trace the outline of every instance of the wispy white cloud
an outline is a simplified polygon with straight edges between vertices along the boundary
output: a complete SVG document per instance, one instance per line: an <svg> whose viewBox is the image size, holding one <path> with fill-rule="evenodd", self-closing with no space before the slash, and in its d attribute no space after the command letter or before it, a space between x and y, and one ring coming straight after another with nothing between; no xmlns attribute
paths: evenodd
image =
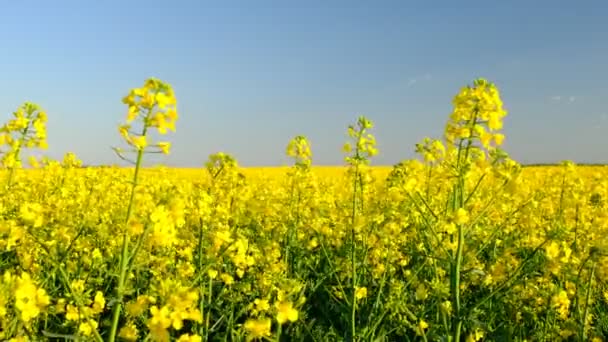
<svg viewBox="0 0 608 342"><path fill-rule="evenodd" d="M577 97L572 95L568 96L555 95L550 97L550 100L557 102L566 101L564 102L572 103L576 101L577 99Z"/></svg>
<svg viewBox="0 0 608 342"><path fill-rule="evenodd" d="M409 79L407 84L409 88L410 87L420 82L424 81L428 81L432 80L432 75L429 73L428 73L415 77Z"/></svg>
<svg viewBox="0 0 608 342"><path fill-rule="evenodd" d="M596 129L602 129L604 126L605 128L606 123L608 123L608 113L601 113L593 126Z"/></svg>

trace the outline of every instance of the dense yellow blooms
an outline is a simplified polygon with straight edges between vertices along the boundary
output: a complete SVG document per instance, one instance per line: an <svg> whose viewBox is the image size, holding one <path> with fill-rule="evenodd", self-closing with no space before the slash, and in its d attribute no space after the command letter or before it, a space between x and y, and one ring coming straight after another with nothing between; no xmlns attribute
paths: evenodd
<svg viewBox="0 0 608 342"><path fill-rule="evenodd" d="M289 321L294 322L298 320L299 314L297 310L293 308L292 303L288 302L280 302L276 304L277 314L276 319L279 324L283 324Z"/></svg>
<svg viewBox="0 0 608 342"><path fill-rule="evenodd" d="M11 171L6 184L10 187L14 170L22 167L22 161L21 156L25 149L30 149L34 148L45 149L48 147L46 129L47 115L37 104L26 102L13 113L14 118L10 120L0 128L0 164Z"/></svg>
<svg viewBox="0 0 608 342"><path fill-rule="evenodd" d="M501 130L506 114L496 86L482 79L458 93L442 139L426 138L416 145L417 159L404 161L392 167L369 166L378 152L371 121L362 116L347 131L345 167L315 167L312 162L312 144L301 134L288 142L285 150L292 167L243 169L232 155L222 152L211 155L201 169L142 168L134 159L137 169L112 167L87 168L70 152L60 162L37 157L38 169L20 170L18 148L44 147L46 114L36 106L24 104L0 132L0 143L5 169L0 174L5 186L0 202L0 341L65 340L108 341L115 321L117 340L144 341L356 340L360 341L441 340L491 341L581 340L602 341L608 334L608 168L579 166L569 162L549 167L522 167L499 148L505 138ZM149 130L161 135L175 130L177 115L175 96L169 85L153 78L126 95L127 119L118 129L131 150L116 150L126 160L126 152L169 154L171 143L155 141Z"/></svg>
<svg viewBox="0 0 608 342"><path fill-rule="evenodd" d="M267 337L271 336L271 320L266 318L261 319L250 319L245 322L243 327L247 331L249 338L260 338Z"/></svg>
<svg viewBox="0 0 608 342"><path fill-rule="evenodd" d="M15 279L15 289L14 293L15 303L14 302L15 308L19 310L21 314L21 318L24 322L28 322L39 315L50 303L50 299L45 290L41 288L38 288L27 273L23 273L21 276Z"/></svg>

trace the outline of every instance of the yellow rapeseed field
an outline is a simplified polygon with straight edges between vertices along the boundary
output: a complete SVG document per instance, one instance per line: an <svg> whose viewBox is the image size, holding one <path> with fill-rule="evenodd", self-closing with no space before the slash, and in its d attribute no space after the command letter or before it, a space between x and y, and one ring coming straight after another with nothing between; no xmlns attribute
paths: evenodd
<svg viewBox="0 0 608 342"><path fill-rule="evenodd" d="M500 148L505 136L500 133L506 113L495 85L481 78L458 92L442 138L426 138L414 147L420 158L388 167L370 167L377 152L372 122L363 116L347 128L349 139L344 146L345 167L313 167L313 153L305 136L297 136L286 145L294 166L278 168L243 168L227 153L212 154L200 169L142 168L147 153L170 153L170 132L178 130L177 100L170 85L152 78L122 99L128 108L125 123L118 128L127 147L116 148L117 157L133 164L133 168L83 167L77 157L69 152L63 160L29 160L36 169L21 169L23 151L46 146L46 113L35 104L25 103L0 130L3 169L0 174L0 340L19 341L409 341L517 341L604 340L608 332L608 167L577 166L569 162L549 167L522 167ZM167 139L155 141L150 133Z"/></svg>

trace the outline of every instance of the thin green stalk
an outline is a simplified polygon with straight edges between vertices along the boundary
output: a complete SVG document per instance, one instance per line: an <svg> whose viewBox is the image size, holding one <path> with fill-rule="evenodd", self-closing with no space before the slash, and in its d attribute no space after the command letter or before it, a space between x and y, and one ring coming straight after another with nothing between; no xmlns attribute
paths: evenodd
<svg viewBox="0 0 608 342"><path fill-rule="evenodd" d="M425 194L426 200L429 200L430 196L431 184L432 179L432 175L433 167L431 163L429 163L428 167L427 165L428 170L426 184L426 192Z"/></svg>
<svg viewBox="0 0 608 342"><path fill-rule="evenodd" d="M290 251L293 241L294 230L298 223L297 217L294 221L293 205L294 207L294 198L296 198L296 191L298 194L297 198L299 202L299 191L296 186L297 182L297 177L300 172L296 165L295 171L292 176L291 182L290 197L289 203L290 223L288 229L285 245L285 263L287 267L287 276L289 276L293 270L292 269L292 257ZM296 216L299 216L298 212L299 208L299 203L296 206Z"/></svg>
<svg viewBox="0 0 608 342"><path fill-rule="evenodd" d="M280 342L280 340L282 332L282 326L283 325L279 324L277 329L276 338L276 342Z"/></svg>
<svg viewBox="0 0 608 342"><path fill-rule="evenodd" d="M348 299L348 297L340 279L339 275L336 275L338 271L336 267L334 267L332 260L329 255L325 246L324 239L325 238L320 238L319 241L320 246L327 261L331 269L331 276L335 275L335 277L342 294L345 300L347 305L351 305Z"/></svg>
<svg viewBox="0 0 608 342"><path fill-rule="evenodd" d="M359 145L363 132L363 130L358 133L357 143L355 150L355 161L354 170L353 191L352 205L351 220L351 262L352 272L351 276L352 280L352 295L351 318L351 338L354 342L356 334L356 308L357 304L356 291L357 287L356 252L356 233L355 229L357 208L357 199L359 175L359 164L361 156L360 157Z"/></svg>
<svg viewBox="0 0 608 342"><path fill-rule="evenodd" d="M203 232L202 221L201 219L200 233L199 231L198 246L197 256L198 272L199 276L201 275L203 266L202 254L203 250L202 241L203 243ZM199 304L199 310L203 315L204 311L204 302L205 298L201 294ZM198 285L200 293L203 294L203 285L201 281ZM201 323L199 326L199 335L203 335L202 331L203 327Z"/></svg>
<svg viewBox="0 0 608 342"><path fill-rule="evenodd" d="M460 283L461 264L462 264L464 244L464 230L462 225L459 225L458 230L458 242L456 255L454 263L453 282L453 301L455 312L455 320L456 320L453 332L454 341L460 341L460 336L462 324L462 321L460 316L461 312Z"/></svg>
<svg viewBox="0 0 608 342"><path fill-rule="evenodd" d="M26 137L29 129L29 123L21 132L21 136L18 141L19 141L19 143L14 153L15 153L15 161L20 163L21 159L20 158L21 148ZM16 168L15 165L12 165L9 171L9 175L7 181L7 189L11 187L14 174Z"/></svg>
<svg viewBox="0 0 608 342"><path fill-rule="evenodd" d="M457 249L451 267L451 273L450 278L451 286L452 302L455 312L453 320L453 326L452 337L454 341L460 341L463 320L461 316L462 307L461 309L460 286L461 270L463 258L463 254L465 241L464 226L459 224L458 228ZM464 172L461 163L462 161L466 162L469 157L471 147L473 143L473 136L467 137L467 143L464 151L464 155L461 155L462 145L463 140L460 140L457 164L458 175L453 194L452 208L454 213L458 209L463 207L465 198L464 193L465 193ZM477 121L478 108L473 109L473 118L470 124L470 130L472 133Z"/></svg>
<svg viewBox="0 0 608 342"><path fill-rule="evenodd" d="M581 323L579 328L580 330L579 334L581 337L581 341L587 341L585 326L586 327L587 318L589 313L589 307L592 291L592 284L597 262L593 262L593 264L589 276L587 283L587 290L585 302L585 307L584 312Z"/></svg>
<svg viewBox="0 0 608 342"><path fill-rule="evenodd" d="M351 237L351 248L352 286L352 296L351 319L351 336L353 340L355 339L356 329L356 304L357 306L356 297L356 289L357 285L356 272L356 234L355 230L356 208L356 198L357 182L355 177L353 200L352 216ZM358 164L356 167L355 174L358 174Z"/></svg>
<svg viewBox="0 0 608 342"><path fill-rule="evenodd" d="M210 328L209 330L211 311L211 306L209 305L208 312L205 319L205 341L209 341L209 336ZM208 301L210 305L211 304L212 294L212 287L213 281L210 277L208 284Z"/></svg>
<svg viewBox="0 0 608 342"><path fill-rule="evenodd" d="M120 259L119 260L120 265L119 278L116 290L116 302L113 311L111 328L108 342L115 342L118 324L120 317L121 308L125 290L125 284L128 266L129 256L129 239L128 224L133 210L135 194L140 170L143 158L144 150L139 148L137 155L134 174L132 184L125 222L125 229L123 235L123 240ZM148 127L144 124L142 136L146 136ZM135 259L135 255L131 255L131 259Z"/></svg>

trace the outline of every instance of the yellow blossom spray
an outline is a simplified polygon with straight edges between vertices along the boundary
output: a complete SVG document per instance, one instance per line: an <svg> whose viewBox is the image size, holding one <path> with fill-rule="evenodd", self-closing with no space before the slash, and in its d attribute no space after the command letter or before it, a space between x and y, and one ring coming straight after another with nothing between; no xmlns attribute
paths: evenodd
<svg viewBox="0 0 608 342"><path fill-rule="evenodd" d="M146 80L143 87L132 89L122 102L128 106L127 122L119 127L119 131L125 142L133 148L130 152L136 153L136 160L132 161L126 157L122 149L117 148L113 149L121 159L131 162L135 167L125 221L127 227L133 210L136 186L138 185L138 178L142 165L143 157L146 152L169 154L169 142L162 142L154 144L148 144L148 135L150 128L156 128L159 134L166 134L168 130L175 131L175 123L177 119L176 99L172 88L169 84L154 78ZM129 244L129 230L125 228L123 232L123 240L119 263L119 278L115 289L116 293L116 303L113 310L110 333L108 341L114 342L117 334L123 297L126 290L125 286L128 270L138 251L145 234L141 234L135 248L130 251ZM140 132L131 131L134 123L140 123Z"/></svg>
<svg viewBox="0 0 608 342"><path fill-rule="evenodd" d="M38 148L47 149L46 130L47 114L37 104L26 102L13 113L14 118L10 120L0 128L0 147L7 145L9 149L3 153L1 160L2 165L10 170L7 182L7 188L11 187L15 170L22 167L21 153L24 148Z"/></svg>

